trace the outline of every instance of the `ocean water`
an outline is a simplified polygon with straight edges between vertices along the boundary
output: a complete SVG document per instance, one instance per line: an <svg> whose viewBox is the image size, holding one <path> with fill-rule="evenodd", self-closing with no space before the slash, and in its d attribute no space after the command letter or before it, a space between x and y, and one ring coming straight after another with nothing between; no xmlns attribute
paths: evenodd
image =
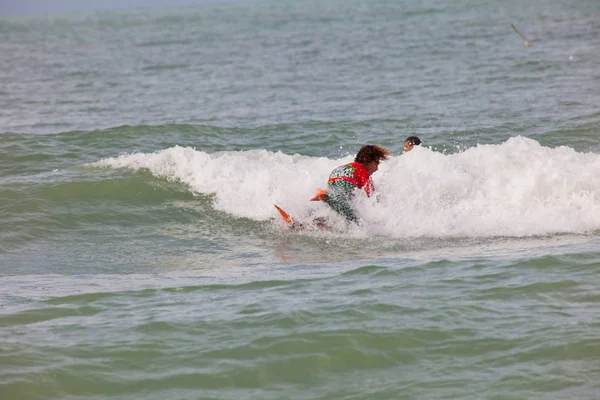
<svg viewBox="0 0 600 400"><path fill-rule="evenodd" d="M183 7L0 18L0 400L53 399L600 399L600 5L596 0L558 1L323 0L231 3ZM379 143L393 152L373 176L379 199L356 197L361 226L347 226L322 203L308 201L336 166L351 160L361 144ZM319 216L329 219L332 230L289 231L272 206L277 203L302 223ZM403 139L417 134L424 144L403 155ZM528 48L511 28L511 22L528 38L541 39Z"/></svg>

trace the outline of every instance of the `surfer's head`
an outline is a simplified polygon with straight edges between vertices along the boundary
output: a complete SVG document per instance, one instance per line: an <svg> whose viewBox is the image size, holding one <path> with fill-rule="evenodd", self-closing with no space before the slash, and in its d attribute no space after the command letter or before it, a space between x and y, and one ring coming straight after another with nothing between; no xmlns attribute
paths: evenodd
<svg viewBox="0 0 600 400"><path fill-rule="evenodd" d="M390 154L390 151L378 145L365 145L360 149L355 158L355 162L359 162L360 164L364 165L370 174L374 173L378 168L380 161L384 161L388 159L388 155Z"/></svg>
<svg viewBox="0 0 600 400"><path fill-rule="evenodd" d="M407 152L411 150L416 145L420 145L421 143L421 139L416 136L409 136L404 142L404 151Z"/></svg>

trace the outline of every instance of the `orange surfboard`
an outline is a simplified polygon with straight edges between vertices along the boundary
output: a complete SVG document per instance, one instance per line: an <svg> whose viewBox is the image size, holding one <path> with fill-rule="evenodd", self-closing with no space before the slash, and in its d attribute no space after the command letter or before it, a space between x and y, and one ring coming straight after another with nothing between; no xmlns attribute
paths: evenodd
<svg viewBox="0 0 600 400"><path fill-rule="evenodd" d="M286 223L293 228L302 228L304 224L296 223L294 219L285 211L280 207L274 203L274 206L277 210L281 216ZM327 194L327 190L319 188L316 191L316 192L314 197L309 200L311 201L324 201ZM316 227L323 228L328 228L327 224L320 219L315 219L314 223Z"/></svg>
<svg viewBox="0 0 600 400"><path fill-rule="evenodd" d="M275 204L274 205L275 207L278 211L282 217L284 221L290 225L293 225L294 223L294 219L286 212L281 208Z"/></svg>

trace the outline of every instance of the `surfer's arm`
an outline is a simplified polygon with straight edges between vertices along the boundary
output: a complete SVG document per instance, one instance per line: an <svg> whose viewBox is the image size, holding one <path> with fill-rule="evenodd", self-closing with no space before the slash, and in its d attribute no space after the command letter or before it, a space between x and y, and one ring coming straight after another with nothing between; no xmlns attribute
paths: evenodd
<svg viewBox="0 0 600 400"><path fill-rule="evenodd" d="M375 191L375 189L371 178L369 176L367 180L364 184L363 189L369 198Z"/></svg>

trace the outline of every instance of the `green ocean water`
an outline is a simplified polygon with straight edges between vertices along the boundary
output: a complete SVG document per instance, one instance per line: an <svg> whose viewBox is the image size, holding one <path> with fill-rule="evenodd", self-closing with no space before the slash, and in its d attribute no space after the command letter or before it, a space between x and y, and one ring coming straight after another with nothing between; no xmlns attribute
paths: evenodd
<svg viewBox="0 0 600 400"><path fill-rule="evenodd" d="M600 399L600 111L600 5L595 1L388 1L329 0L234 3L171 8L0 18L0 399ZM373 176L380 202L356 199L363 225L346 227L322 204L307 201L333 168L349 160L364 143L380 143L393 153ZM333 231L289 231L278 218L272 204L280 204L301 222L320 215L330 219ZM420 136L424 145L402 155L404 137ZM528 48L511 28L511 22L530 39L541 39Z"/></svg>

